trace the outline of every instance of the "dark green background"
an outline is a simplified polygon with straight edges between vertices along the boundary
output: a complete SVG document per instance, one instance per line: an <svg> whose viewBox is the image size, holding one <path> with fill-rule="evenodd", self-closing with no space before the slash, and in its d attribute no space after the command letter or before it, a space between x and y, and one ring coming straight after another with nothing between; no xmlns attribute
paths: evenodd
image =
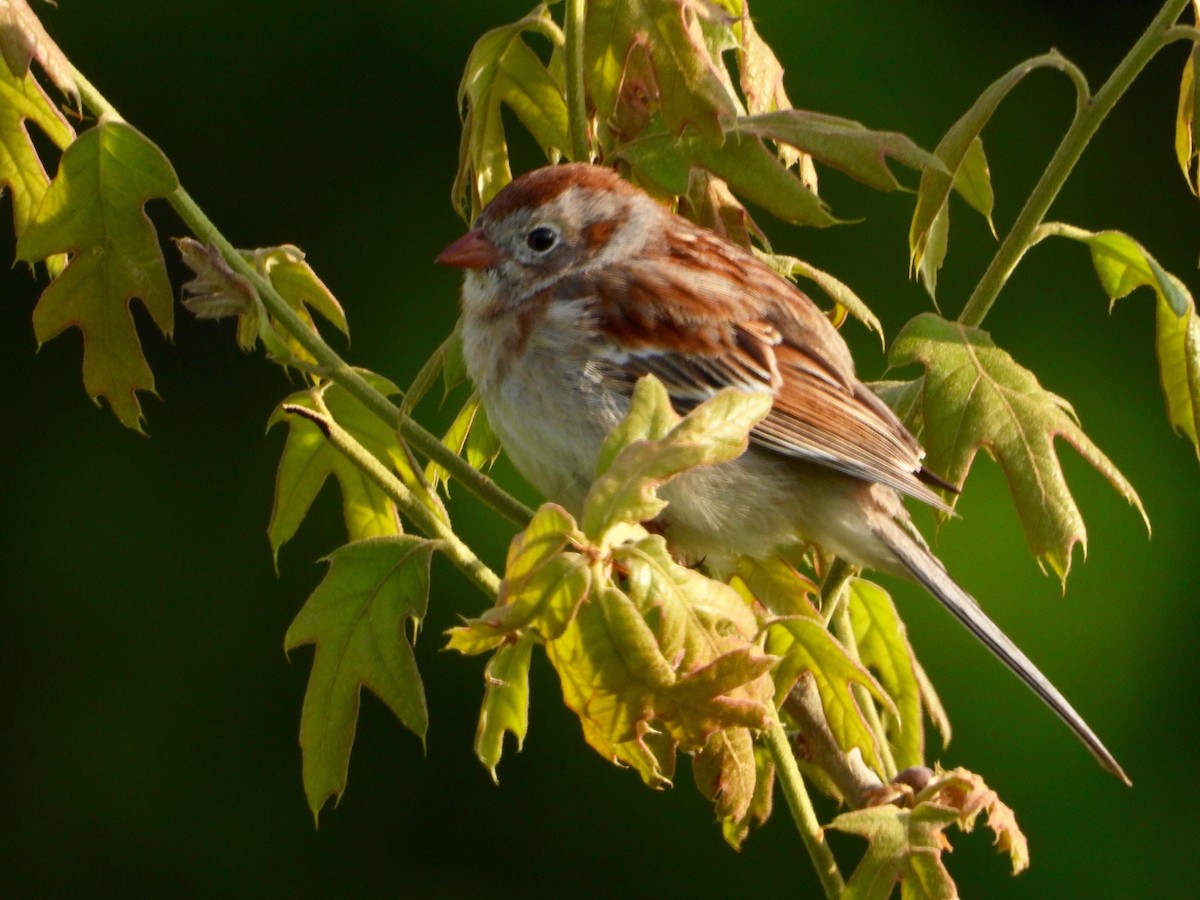
<svg viewBox="0 0 1200 900"><path fill-rule="evenodd" d="M417 652L432 708L427 752L371 698L365 699L347 794L314 831L301 790L296 732L310 652L282 653L284 629L323 571L313 560L343 540L336 495L328 489L274 573L265 531L282 431L262 435L271 408L292 387L275 367L235 349L230 327L179 317L173 342L141 329L163 401L145 396L149 440L123 429L80 388L78 331L36 349L28 319L38 290L22 266L3 277L3 539L0 543L0 894L7 896L790 896L818 891L790 821L781 813L738 854L726 849L684 766L675 791L654 794L586 748L542 657L535 664L532 726L524 752L505 756L498 788L471 755L482 662L440 652L440 632L483 601L448 564L437 563L431 609ZM1014 881L983 831L956 840L950 864L965 897L1181 897L1194 869L1198 691L1195 550L1200 473L1192 448L1169 432L1157 383L1150 294L1122 301L1110 317L1083 248L1057 242L1029 254L986 323L997 341L1075 405L1087 430L1141 491L1155 534L1065 446L1065 467L1090 528L1090 560L1078 553L1066 598L1030 559L997 466L981 458L938 548L951 569L1085 713L1136 782L1131 791L1100 771L1063 726L913 586L893 584L912 637L954 720L955 741L934 759L979 770L1015 809L1032 845L1032 870ZM347 358L404 384L454 320L458 278L430 261L463 228L448 204L459 138L454 92L471 43L485 29L523 15L533 1L412 3L69 2L37 8L68 54L120 110L167 152L191 193L239 247L296 242L348 309L354 340ZM987 84L1019 60L1058 46L1099 85L1157 8L1146 2L754 2L758 25L785 63L795 104L906 132L929 148ZM1196 290L1197 215L1170 149L1182 45L1158 57L1105 126L1051 214L1089 229L1127 229ZM879 195L828 172L822 186L838 214L866 222L821 233L771 228L780 249L809 258L851 284L884 320L889 336L929 301L906 277L909 196ZM1003 232L1068 120L1074 98L1066 78L1042 71L1017 89L986 134ZM953 315L995 246L980 219L959 204L939 299ZM511 533L458 491L453 508L462 529L496 565ZM867 378L883 371L878 344L854 323L846 327ZM166 236L183 232L164 203L153 211ZM862 846L848 838L835 840L851 860Z"/></svg>

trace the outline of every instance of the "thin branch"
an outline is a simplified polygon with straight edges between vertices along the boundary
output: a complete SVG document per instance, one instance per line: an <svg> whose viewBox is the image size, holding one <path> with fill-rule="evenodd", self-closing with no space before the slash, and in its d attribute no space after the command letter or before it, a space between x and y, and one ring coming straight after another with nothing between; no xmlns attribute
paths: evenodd
<svg viewBox="0 0 1200 900"><path fill-rule="evenodd" d="M1123 94L1158 51L1170 41L1183 37L1173 25L1190 0L1167 0L1154 20L1088 104L1081 106L1041 177L958 318L959 323L973 327L980 325L1013 271L1029 247L1031 239L1092 137Z"/></svg>
<svg viewBox="0 0 1200 900"><path fill-rule="evenodd" d="M296 313L265 276L258 272L224 236L185 189L181 187L167 198L176 212L197 238L217 248L229 266L252 283L270 314L316 361L324 375L341 386L373 414L397 430L413 449L445 468L467 489L497 512L517 525L525 526L533 512L447 447L435 436L409 417L348 364L313 330ZM74 66L73 71L85 106L98 115L114 120L125 121L118 111Z"/></svg>
<svg viewBox="0 0 1200 900"><path fill-rule="evenodd" d="M844 881L821 827L778 714L774 713L772 721L765 735L767 744L775 763L780 785L802 839L819 876L827 898L834 900L841 896L845 886Z"/></svg>
<svg viewBox="0 0 1200 900"><path fill-rule="evenodd" d="M500 580L454 532L452 528L425 505L385 466L360 444L325 411L317 411L289 403L281 408L284 412L306 418L320 428L328 441L379 486L397 506L424 534L437 540L442 551L461 571L491 599L498 594Z"/></svg>
<svg viewBox="0 0 1200 900"><path fill-rule="evenodd" d="M586 5L585 0L567 0L565 16L565 37L566 95L568 115L568 123L572 162L587 162L591 159L586 104L584 73L584 53L583 49Z"/></svg>

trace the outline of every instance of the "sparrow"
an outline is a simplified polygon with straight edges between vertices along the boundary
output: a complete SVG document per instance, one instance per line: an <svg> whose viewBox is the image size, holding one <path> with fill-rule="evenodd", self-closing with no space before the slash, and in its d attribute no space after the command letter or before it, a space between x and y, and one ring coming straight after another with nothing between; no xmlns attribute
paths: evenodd
<svg viewBox="0 0 1200 900"><path fill-rule="evenodd" d="M567 163L538 169L511 181L486 206L471 229L437 256L437 262L464 270L461 330L464 359L492 426L517 470L549 499L578 514L594 477L601 444L626 412L636 380L651 374L665 385L676 411L685 413L726 387L771 395L772 410L751 432L748 450L734 460L687 471L659 489L668 506L655 524L676 551L692 559L765 558L794 546L814 544L857 566L917 581L1064 721L1105 769L1130 783L1116 760L1070 703L950 576L917 531L901 498L910 497L943 511L949 508L933 488L955 489L922 465L924 450L891 409L857 377L849 348L830 320L806 294L747 250L676 214L606 166Z"/></svg>

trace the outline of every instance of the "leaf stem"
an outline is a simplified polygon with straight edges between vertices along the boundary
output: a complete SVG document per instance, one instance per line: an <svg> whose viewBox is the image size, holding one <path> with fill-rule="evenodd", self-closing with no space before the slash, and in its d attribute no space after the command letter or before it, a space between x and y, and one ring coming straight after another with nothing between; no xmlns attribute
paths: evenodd
<svg viewBox="0 0 1200 900"><path fill-rule="evenodd" d="M980 325L1013 271L1029 247L1031 239L1094 134L1120 98L1156 53L1168 42L1185 36L1172 27L1190 0L1167 0L1150 25L1091 100L1079 107L1071 124L1039 180L958 318L959 323L972 327Z"/></svg>
<svg viewBox="0 0 1200 900"><path fill-rule="evenodd" d="M385 466L360 444L325 411L317 411L292 404L282 406L283 411L310 420L321 429L328 441L379 486L407 517L426 535L436 539L442 552L477 586L489 597L494 598L498 593L500 580L454 532L452 528L427 507Z"/></svg>
<svg viewBox="0 0 1200 900"><path fill-rule="evenodd" d="M258 272L224 236L184 188L180 188L166 199L197 238L216 247L231 267L252 283L270 314L319 364L324 375L341 386L376 416L397 430L412 447L450 472L464 487L504 517L523 527L533 512L502 489L488 477L474 468L406 414L349 365L313 330L292 309L274 288L269 279ZM118 111L86 78L77 68L73 67L72 73L77 82L84 105L95 113L116 120L125 121Z"/></svg>
<svg viewBox="0 0 1200 900"><path fill-rule="evenodd" d="M584 72L584 34L586 15L586 0L567 0L565 16L565 65L566 95L571 156L573 162L590 162L590 146L586 107Z"/></svg>
<svg viewBox="0 0 1200 900"><path fill-rule="evenodd" d="M780 784L793 818L823 886L827 898L834 900L842 895L845 884L808 794L785 731L777 713L772 705L772 720L766 733L767 745L775 762Z"/></svg>

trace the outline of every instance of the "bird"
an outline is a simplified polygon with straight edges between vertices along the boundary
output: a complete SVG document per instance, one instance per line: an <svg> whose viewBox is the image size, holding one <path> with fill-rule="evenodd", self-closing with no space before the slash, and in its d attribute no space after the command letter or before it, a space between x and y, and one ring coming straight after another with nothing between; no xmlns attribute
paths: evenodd
<svg viewBox="0 0 1200 900"><path fill-rule="evenodd" d="M918 582L1064 721L1105 770L1130 783L1118 762L1066 698L948 573L916 528L902 499L907 496L940 510L950 509L934 488L953 488L923 465L924 450L900 419L857 375L849 347L831 321L807 295L748 250L682 217L604 164L565 163L535 169L506 184L485 206L468 232L439 253L436 262L463 270L461 333L464 362L494 430L517 470L547 498L578 514L595 474L601 445L625 414L637 379L652 374L664 385L675 409L682 414L726 388L771 395L771 411L752 429L747 450L736 459L684 472L658 491L668 505L655 525L676 551L692 559L766 558L790 547L814 544L850 563Z"/></svg>

